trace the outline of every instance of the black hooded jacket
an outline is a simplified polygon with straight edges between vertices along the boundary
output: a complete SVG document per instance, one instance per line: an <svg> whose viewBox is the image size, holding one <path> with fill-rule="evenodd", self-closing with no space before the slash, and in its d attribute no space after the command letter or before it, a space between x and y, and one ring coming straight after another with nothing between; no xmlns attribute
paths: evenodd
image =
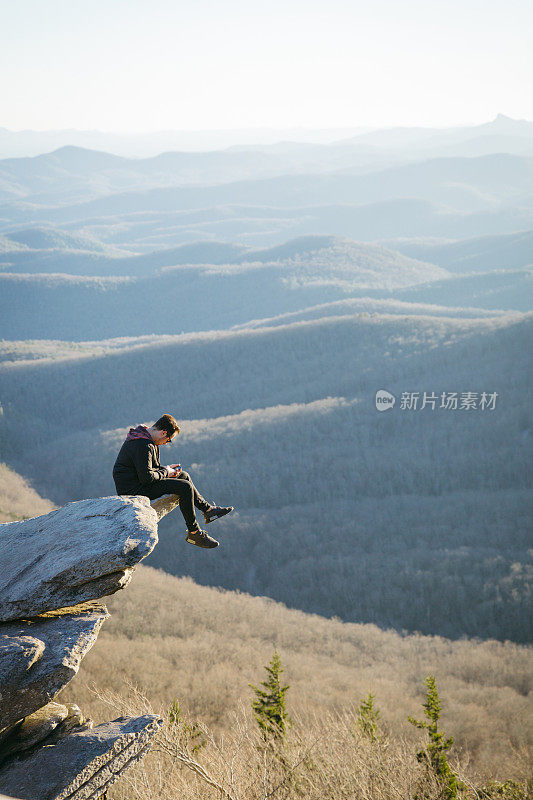
<svg viewBox="0 0 533 800"><path fill-rule="evenodd" d="M166 479L168 475L166 468L161 466L159 458L159 449L144 426L139 426L131 429L119 452L113 468L113 477L118 495L147 495L155 482Z"/></svg>

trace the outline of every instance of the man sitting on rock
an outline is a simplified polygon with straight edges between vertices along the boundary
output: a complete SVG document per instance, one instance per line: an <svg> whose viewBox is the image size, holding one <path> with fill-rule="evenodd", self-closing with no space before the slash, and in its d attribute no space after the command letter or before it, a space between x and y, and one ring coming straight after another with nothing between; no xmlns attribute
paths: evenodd
<svg viewBox="0 0 533 800"><path fill-rule="evenodd" d="M186 542L205 548L214 548L220 543L199 528L195 515L195 507L202 511L206 524L231 512L234 507L222 507L210 504L199 494L188 473L183 471L180 464L161 466L159 458L159 446L170 443L181 431L174 417L169 414L163 414L150 428L142 425L130 429L114 464L113 474L117 495L143 495L153 500L166 495L177 495L179 499L179 507L184 517L187 528Z"/></svg>

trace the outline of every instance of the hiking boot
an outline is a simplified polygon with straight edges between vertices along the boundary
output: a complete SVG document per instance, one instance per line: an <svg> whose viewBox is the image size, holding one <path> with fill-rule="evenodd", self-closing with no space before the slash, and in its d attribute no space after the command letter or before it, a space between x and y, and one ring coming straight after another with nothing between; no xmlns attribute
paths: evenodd
<svg viewBox="0 0 533 800"><path fill-rule="evenodd" d="M216 548L220 543L215 539L211 537L204 531L197 527L196 529L187 532L186 539L187 542L203 548Z"/></svg>
<svg viewBox="0 0 533 800"><path fill-rule="evenodd" d="M203 512L205 523L206 525L215 520L229 513L235 509L231 506L225 507L220 507L213 504L207 512Z"/></svg>

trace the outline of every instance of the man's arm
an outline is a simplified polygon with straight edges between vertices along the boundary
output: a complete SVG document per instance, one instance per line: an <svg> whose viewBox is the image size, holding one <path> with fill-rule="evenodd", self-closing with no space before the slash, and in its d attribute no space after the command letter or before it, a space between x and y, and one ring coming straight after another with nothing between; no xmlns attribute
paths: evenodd
<svg viewBox="0 0 533 800"><path fill-rule="evenodd" d="M159 480L167 478L169 473L166 467L154 466L153 462L154 446L147 440L139 439L137 445L133 458L139 481L143 485L149 485Z"/></svg>

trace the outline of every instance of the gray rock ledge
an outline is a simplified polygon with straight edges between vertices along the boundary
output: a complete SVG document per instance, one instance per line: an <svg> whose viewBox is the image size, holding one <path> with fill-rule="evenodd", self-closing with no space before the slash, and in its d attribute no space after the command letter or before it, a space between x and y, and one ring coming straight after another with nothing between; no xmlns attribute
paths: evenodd
<svg viewBox="0 0 533 800"><path fill-rule="evenodd" d="M109 595L126 586L131 578L132 568L153 550L158 540L157 531L158 513L152 509L147 498L139 496L113 496L70 503L46 515L19 522L6 523L0 526L0 621L24 618Z"/></svg>
<svg viewBox="0 0 533 800"><path fill-rule="evenodd" d="M109 615L104 605L96 603L87 603L79 606L41 615L32 619L0 624L0 730L15 723L49 703L57 694L77 673L82 658L95 642L102 623ZM24 652L27 658L26 669L21 668L20 660ZM12 663L18 663L18 669L10 673Z"/></svg>
<svg viewBox="0 0 533 800"><path fill-rule="evenodd" d="M0 766L11 755L27 750L46 739L68 716L68 711L67 707L54 702L50 702L14 726L8 729L6 735L2 732L0 740Z"/></svg>
<svg viewBox="0 0 533 800"><path fill-rule="evenodd" d="M115 782L123 771L143 757L151 745L153 738L163 724L161 718L150 714L135 718L124 717L97 726L90 730L73 733L52 746L45 746L28 756L16 759L0 771L0 791L24 800L96 800Z"/></svg>

